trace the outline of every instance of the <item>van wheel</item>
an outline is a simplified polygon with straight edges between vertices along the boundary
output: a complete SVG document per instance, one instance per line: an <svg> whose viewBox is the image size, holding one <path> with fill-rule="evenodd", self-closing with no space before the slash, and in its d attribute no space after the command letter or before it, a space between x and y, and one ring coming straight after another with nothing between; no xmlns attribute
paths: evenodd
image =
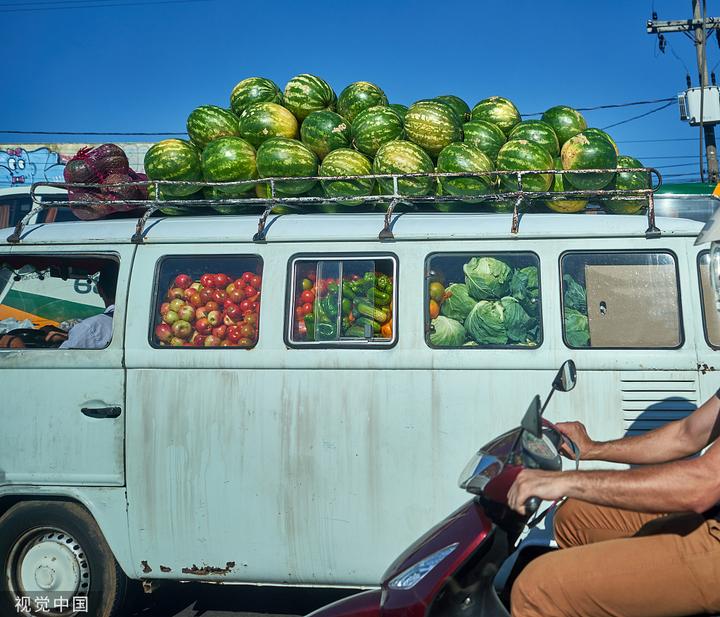
<svg viewBox="0 0 720 617"><path fill-rule="evenodd" d="M0 615L13 615L67 617L86 614L95 617L111 617L117 614L123 602L127 585L127 579L117 563L95 521L83 507L75 503L47 501L30 501L17 504L0 517L0 573L2 580L0 587ZM81 605L87 601L87 612Z"/></svg>

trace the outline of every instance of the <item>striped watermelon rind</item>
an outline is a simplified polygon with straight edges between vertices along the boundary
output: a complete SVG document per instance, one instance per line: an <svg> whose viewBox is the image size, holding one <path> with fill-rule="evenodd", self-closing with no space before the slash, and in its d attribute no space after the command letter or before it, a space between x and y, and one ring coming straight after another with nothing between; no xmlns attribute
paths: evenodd
<svg viewBox="0 0 720 617"><path fill-rule="evenodd" d="M535 170L553 170L553 159L545 149L538 145L526 140L509 140L499 151L496 163L497 170L510 171ZM522 178L523 191L540 192L548 191L552 183L553 174L524 174ZM518 179L516 175L509 174L499 176L502 191L511 192L518 190Z"/></svg>
<svg viewBox="0 0 720 617"><path fill-rule="evenodd" d="M507 141L506 137L502 130L495 124L481 120L472 120L464 124L463 128L464 136L464 142L478 149L495 162L500 149Z"/></svg>
<svg viewBox="0 0 720 617"><path fill-rule="evenodd" d="M420 146L435 159L443 149L451 143L462 140L463 135L461 122L453 110L446 104L435 101L419 101L410 106L405 118L405 130L408 140Z"/></svg>
<svg viewBox="0 0 720 617"><path fill-rule="evenodd" d="M630 172L617 172L614 178L606 188L608 190L634 190L647 189L651 187L651 181L648 172L634 171ZM631 200L611 199L607 199L602 201L604 208L608 211L615 214L637 214L643 211L647 205L647 199ZM641 168L645 166L638 160L632 157L620 155L617 162L617 168Z"/></svg>
<svg viewBox="0 0 720 617"><path fill-rule="evenodd" d="M349 147L351 140L351 131L349 122L333 111L323 110L313 112L306 117L300 128L301 141L322 160L330 152L336 149Z"/></svg>
<svg viewBox="0 0 720 617"><path fill-rule="evenodd" d="M481 101L476 104L471 111L471 120L481 120L495 124L508 136L513 127L521 121L521 118L518 110L512 101L506 98L498 96L492 96Z"/></svg>
<svg viewBox="0 0 720 617"><path fill-rule="evenodd" d="M352 123L360 112L370 107L379 106L388 106L388 101L386 95L378 86L372 83L363 81L360 81L349 84L340 94L337 101L337 112Z"/></svg>
<svg viewBox="0 0 720 617"><path fill-rule="evenodd" d="M489 172L494 170L494 166L490 158L477 149L467 144L461 143L453 143L445 147L438 156L437 171L443 173L467 172L476 173ZM492 174L478 177L439 178L439 183L444 193L455 196L476 196L485 194L493 190L495 178Z"/></svg>
<svg viewBox="0 0 720 617"><path fill-rule="evenodd" d="M240 136L256 148L260 146L264 141L273 137L283 137L293 139L298 136L298 124L294 115L287 109L275 103L267 102L251 104L242 113L238 121Z"/></svg>
<svg viewBox="0 0 720 617"><path fill-rule="evenodd" d="M436 100L446 104L452 108L462 123L467 122L470 118L471 110L467 103L462 99L454 95L441 95L434 98Z"/></svg>
<svg viewBox="0 0 720 617"><path fill-rule="evenodd" d="M168 139L159 142L150 147L146 153L144 159L145 172L150 180L196 181L202 179L202 171L199 150L189 141L177 139ZM184 186L162 186L162 192L169 197L181 197L191 195L199 190L198 185L188 185Z"/></svg>
<svg viewBox="0 0 720 617"><path fill-rule="evenodd" d="M619 148L613 138L606 132L596 128L588 128L583 131L586 135L589 134L594 134L602 137L606 139L610 142L614 149L616 153L616 155L620 156Z"/></svg>
<svg viewBox="0 0 720 617"><path fill-rule="evenodd" d="M561 150L561 157L563 169L568 170L597 169L615 169L617 165L617 156L612 144L602 136L594 133L588 134L580 133L566 141ZM564 174L564 181L579 190L599 190L605 188L613 179L616 173L609 171L607 172L596 172Z"/></svg>
<svg viewBox="0 0 720 617"><path fill-rule="evenodd" d="M203 150L201 160L204 178L211 182L230 182L257 179L256 153L251 144L239 137L224 137L213 141ZM251 190L255 187L250 184L246 186L218 187L220 191L232 194L237 194Z"/></svg>
<svg viewBox="0 0 720 617"><path fill-rule="evenodd" d="M319 173L320 177L337 176L359 176L372 174L372 163L366 156L352 149L342 148L333 151L325 158L320 166ZM343 197L360 197L370 195L374 187L374 179L344 180L321 180L321 184L327 196L332 198ZM359 205L363 203L363 199L358 200L344 200L340 203L347 205Z"/></svg>
<svg viewBox="0 0 720 617"><path fill-rule="evenodd" d="M588 204L588 200L559 198L545 199L544 204L550 209L559 213L573 213L582 212ZM562 192L568 190L573 190L573 187L566 187L562 174L554 174L553 181L550 188L551 192ZM553 166L556 169L562 169L562 163L559 156L554 159Z"/></svg>
<svg viewBox="0 0 720 617"><path fill-rule="evenodd" d="M403 123L408 110L408 106L401 104L394 103L392 104L388 104L388 108L395 112L401 119Z"/></svg>
<svg viewBox="0 0 720 617"><path fill-rule="evenodd" d="M257 151L256 158L258 174L261 178L278 177L297 177L316 176L318 169L318 160L316 155L302 143L296 140L282 137L275 137L263 142ZM280 181L275 184L278 194L291 196L301 194L311 190L316 183L316 180Z"/></svg>
<svg viewBox="0 0 720 617"><path fill-rule="evenodd" d="M192 142L201 150L210 142L221 137L230 136L240 136L238 118L232 111L213 105L204 105L195 109L189 116L186 124L187 132Z"/></svg>
<svg viewBox="0 0 720 617"><path fill-rule="evenodd" d="M434 169L433 163L428 154L419 146L411 142L403 140L395 140L385 144L377 151L373 164L373 173L380 174L432 173ZM402 178L398 180L398 188L399 194L407 196L418 196L430 194L434 189L435 182L433 178ZM381 194L393 194L393 178L377 180Z"/></svg>
<svg viewBox="0 0 720 617"><path fill-rule="evenodd" d="M561 105L550 108L542 114L541 119L552 127L556 134L561 148L569 139L582 132L587 128L587 124L584 118L580 112L570 107Z"/></svg>
<svg viewBox="0 0 720 617"><path fill-rule="evenodd" d="M219 191L218 187L209 186L203 188L203 198L220 202L222 200L238 198L239 199L246 199L252 196L247 190L240 192L230 192L229 188ZM218 203L214 203L210 207L219 213L225 215L230 215L241 214L258 211L258 206L249 204L234 204L236 205Z"/></svg>
<svg viewBox="0 0 720 617"><path fill-rule="evenodd" d="M524 139L534 143L546 149L553 158L559 156L560 150L559 142L556 134L553 128L548 124L540 120L527 120L521 122L514 127L510 133L508 139Z"/></svg>
<svg viewBox="0 0 720 617"><path fill-rule="evenodd" d="M375 106L364 110L357 115L352 125L352 143L355 148L367 156L374 157L380 147L387 142L404 138L404 129L403 122L399 115L387 106Z"/></svg>
<svg viewBox="0 0 720 617"><path fill-rule="evenodd" d="M233 89L230 96L230 106L232 111L239 117L246 108L255 103L268 102L279 104L283 103L282 91L272 80L260 77L252 77L240 81Z"/></svg>
<svg viewBox="0 0 720 617"><path fill-rule="evenodd" d="M301 123L311 112L323 110L335 110L337 98L333 89L326 81L319 77L309 74L301 74L294 77L287 83L283 94L284 106L294 114Z"/></svg>

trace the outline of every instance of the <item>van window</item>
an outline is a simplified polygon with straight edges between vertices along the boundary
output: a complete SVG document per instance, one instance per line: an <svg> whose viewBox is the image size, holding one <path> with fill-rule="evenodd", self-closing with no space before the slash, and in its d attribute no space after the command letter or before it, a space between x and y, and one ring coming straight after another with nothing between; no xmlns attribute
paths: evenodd
<svg viewBox="0 0 720 617"><path fill-rule="evenodd" d="M542 341L541 297L539 259L534 253L508 253L436 254L429 257L426 262L425 327L427 344L434 348L487 348L512 347L521 349L536 348Z"/></svg>
<svg viewBox="0 0 720 617"><path fill-rule="evenodd" d="M395 285L397 266L395 258L374 256L300 257L293 260L292 266L288 328L288 343L305 346L388 346L394 343L396 335L395 323L396 305Z"/></svg>
<svg viewBox="0 0 720 617"><path fill-rule="evenodd" d="M151 323L150 342L155 347L233 347L249 349L255 346L258 340L263 261L259 256L193 255L165 257L160 261L156 277L156 299Z"/></svg>
<svg viewBox="0 0 720 617"><path fill-rule="evenodd" d="M700 283L700 289L702 305L704 331L706 340L709 345L714 348L720 348L720 314L716 308L714 300L714 295L710 281L709 268L709 251L704 251L698 255L698 267Z"/></svg>
<svg viewBox="0 0 720 617"><path fill-rule="evenodd" d="M0 256L0 335L6 335L0 343L1 347L84 349L99 349L108 346L112 336L113 309L117 282L118 262L112 258L93 255L30 255Z"/></svg>
<svg viewBox="0 0 720 617"><path fill-rule="evenodd" d="M670 252L639 252L567 253L561 257L563 323L564 340L567 346L573 348L676 348L682 345L683 339L676 259Z"/></svg>

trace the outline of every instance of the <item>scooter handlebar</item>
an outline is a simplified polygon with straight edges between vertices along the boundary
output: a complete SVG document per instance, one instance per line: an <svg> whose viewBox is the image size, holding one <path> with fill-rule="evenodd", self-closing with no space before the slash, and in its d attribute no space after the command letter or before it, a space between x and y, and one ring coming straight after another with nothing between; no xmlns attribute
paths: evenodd
<svg viewBox="0 0 720 617"><path fill-rule="evenodd" d="M537 497L531 497L526 500L524 507L527 514L533 514L540 508L541 500Z"/></svg>

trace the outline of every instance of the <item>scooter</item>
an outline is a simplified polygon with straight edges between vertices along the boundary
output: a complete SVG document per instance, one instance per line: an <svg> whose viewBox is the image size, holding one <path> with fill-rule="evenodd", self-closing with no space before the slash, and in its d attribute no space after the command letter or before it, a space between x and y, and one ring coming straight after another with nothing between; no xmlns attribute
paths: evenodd
<svg viewBox="0 0 720 617"><path fill-rule="evenodd" d="M422 617L475 615L485 617L509 617L509 597L512 583L527 562L550 548L533 547L521 553L514 547L525 529L539 519L529 520L536 514L541 502L536 496L526 502L523 516L510 509L507 502L508 492L519 472L525 468L559 471L562 467L561 448L563 444L578 457L577 446L542 416L555 391L568 392L576 385L576 367L571 359L561 366L553 381L551 391L542 405L538 394L534 397L519 426L483 446L469 462L460 477L459 486L475 496L418 539L396 559L383 575L381 588L360 593L320 608L307 617ZM499 588L496 578L502 566L505 573Z"/></svg>

